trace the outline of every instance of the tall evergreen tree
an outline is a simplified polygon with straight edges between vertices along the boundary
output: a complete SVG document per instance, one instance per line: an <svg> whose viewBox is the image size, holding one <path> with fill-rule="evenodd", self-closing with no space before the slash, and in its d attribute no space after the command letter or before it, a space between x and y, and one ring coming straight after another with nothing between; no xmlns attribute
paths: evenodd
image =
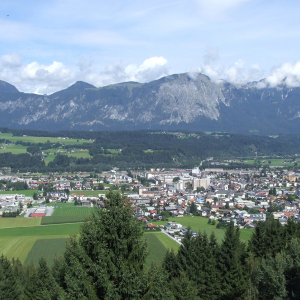
<svg viewBox="0 0 300 300"><path fill-rule="evenodd" d="M285 273L285 277L287 282L286 287L290 299L300 299L300 284L299 286L300 278L300 239L296 238L293 238L290 243L286 251L287 256L288 254L289 260L289 264Z"/></svg>
<svg viewBox="0 0 300 300"><path fill-rule="evenodd" d="M259 271L258 277L259 295L259 299L275 299L279 300L286 299L288 294L286 288L286 279L284 274L286 270L288 265L288 261L286 255L283 253L278 253L275 258L271 256L265 259L265 258L262 259Z"/></svg>
<svg viewBox="0 0 300 300"><path fill-rule="evenodd" d="M5 257L2 255L0 259L0 299L20 299L22 292L21 288L20 283L16 277L10 261Z"/></svg>
<svg viewBox="0 0 300 300"><path fill-rule="evenodd" d="M225 300L234 299L242 299L246 292L246 283L245 274L242 263L241 259L244 255L244 248L240 241L238 228L234 228L233 222L230 222L229 226L225 232L225 236L220 249L219 261L219 265L220 275L222 279L221 282L221 294L219 299Z"/></svg>
<svg viewBox="0 0 300 300"><path fill-rule="evenodd" d="M65 253L66 266L65 277L66 288L69 294L76 289L81 293L82 297L102 299L138 299L145 292L146 282L146 275L144 271L144 264L147 253L146 250L146 244L142 240L142 230L137 220L133 218L133 212L130 206L120 194L110 192L107 196L108 200L105 203L105 209L97 209L87 222L82 226L80 238L77 240L73 238Z"/></svg>
<svg viewBox="0 0 300 300"><path fill-rule="evenodd" d="M255 257L262 257L266 255L267 251L265 243L265 226L264 222L259 221L256 226L250 240L249 239L248 246L248 251L252 252Z"/></svg>
<svg viewBox="0 0 300 300"><path fill-rule="evenodd" d="M168 248L162 264L162 268L167 272L169 279L173 278L178 276L178 267L177 258L175 254L173 249L172 248L170 252Z"/></svg>

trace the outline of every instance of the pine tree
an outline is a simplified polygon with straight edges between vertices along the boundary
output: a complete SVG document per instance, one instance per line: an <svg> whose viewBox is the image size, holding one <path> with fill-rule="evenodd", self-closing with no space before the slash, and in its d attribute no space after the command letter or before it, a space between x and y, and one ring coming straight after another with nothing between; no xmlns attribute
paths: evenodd
<svg viewBox="0 0 300 300"><path fill-rule="evenodd" d="M266 259L264 258L262 259L260 267L258 276L259 288L259 299L276 299L280 300L283 299L287 299L286 279L284 274L286 270L288 265L288 261L286 255L282 253L278 253L275 258L271 257L271 256Z"/></svg>
<svg viewBox="0 0 300 300"><path fill-rule="evenodd" d="M170 284L172 289L175 300L200 300L200 296L199 298L198 293L197 285L189 279L187 275L183 272L180 272L179 277L175 277L171 280Z"/></svg>
<svg viewBox="0 0 300 300"><path fill-rule="evenodd" d="M235 229L232 221L230 224L225 233L225 236L220 249L219 262L219 267L221 279L221 295L219 299L242 299L246 292L246 282L245 275L242 264L241 259L243 257L243 253L244 249L239 239L239 233L238 229L239 228Z"/></svg>
<svg viewBox="0 0 300 300"><path fill-rule="evenodd" d="M0 259L0 299L6 299L8 300L13 299L11 300L20 299L22 292L21 287L19 284L19 282L15 276L11 263L7 258L2 255Z"/></svg>
<svg viewBox="0 0 300 300"><path fill-rule="evenodd" d="M255 228L250 240L249 239L248 246L248 251L252 252L255 257L263 257L266 255L267 251L265 244L265 226L263 222L258 222L256 228Z"/></svg>
<svg viewBox="0 0 300 300"><path fill-rule="evenodd" d="M174 300L174 297L172 292L169 287L170 286L168 276L168 274L162 269L152 266L149 271L147 275L147 285L145 290L143 293L142 299L149 300L155 299L158 300Z"/></svg>
<svg viewBox="0 0 300 300"><path fill-rule="evenodd" d="M285 274L286 282L287 280L286 288L288 292L289 299L300 299L300 284L299 286L300 278L300 240L296 238L293 238L290 243L286 251L287 256L288 255L289 259L289 263L286 271Z"/></svg>
<svg viewBox="0 0 300 300"><path fill-rule="evenodd" d="M67 293L80 293L82 298L97 299L138 299L145 291L145 286L147 285L144 267L145 259L147 254L146 249L146 244L141 239L143 233L139 224L133 217L133 212L130 206L120 194L111 192L107 195L108 201L105 201L105 209L97 209L87 222L82 227L80 237L77 242L76 238L72 238L71 242L67 248L64 256L66 268L64 278L65 280Z"/></svg>
<svg viewBox="0 0 300 300"><path fill-rule="evenodd" d="M170 252L169 249L168 249L163 261L162 266L163 269L167 272L169 279L173 278L178 276L178 267L177 258L175 254L173 249L172 248Z"/></svg>
<svg viewBox="0 0 300 300"><path fill-rule="evenodd" d="M50 300L54 300L59 299L63 295L63 291L61 289L55 281L52 275L51 271L48 266L45 258L40 258L38 268L36 269L32 266L30 266L29 273L31 274L29 278L25 287L23 299Z"/></svg>

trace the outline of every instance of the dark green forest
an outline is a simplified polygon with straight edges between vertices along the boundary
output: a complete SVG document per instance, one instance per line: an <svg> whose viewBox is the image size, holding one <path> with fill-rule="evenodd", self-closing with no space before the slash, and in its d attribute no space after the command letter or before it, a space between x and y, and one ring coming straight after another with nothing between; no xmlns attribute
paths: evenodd
<svg viewBox="0 0 300 300"><path fill-rule="evenodd" d="M18 141L15 143L29 147L26 154L16 154L6 153L0 154L0 167L9 167L16 171L24 172L29 171L35 172L74 171L100 172L115 167L123 169L148 169L153 167L166 168L191 168L199 165L201 161L211 157L215 159L227 159L241 157L265 156L272 157L300 154L300 135L285 135L276 137L249 135L242 135L214 133L210 134L185 132L178 133L172 132L122 131L96 132L83 132L79 131L69 132L50 132L22 130L13 130L2 128L0 132L8 132L18 136L26 135L37 136L55 137L64 136L77 139L94 139L93 143L66 145L58 143L34 143ZM88 149L91 158L77 158L59 154L47 167L41 157L41 151L47 152L47 149L55 149L59 147L66 149ZM229 168L239 168L240 164L231 164ZM209 163L205 162L202 167L209 167ZM252 165L243 165L243 167L252 167Z"/></svg>
<svg viewBox="0 0 300 300"><path fill-rule="evenodd" d="M107 195L109 200L105 202L105 209L99 209L82 225L80 237L72 236L62 257L57 258L52 268L48 266L45 258L41 258L38 266L30 265L24 268L19 260L8 261L3 255L0 259L0 299L144 299L172 299L176 300L215 299L300 299L300 225L291 220L285 228L276 220L270 219L266 222L258 224L248 245L241 242L238 229L231 222L226 231L223 241L218 244L213 234L209 237L202 231L194 238L190 231L187 232L177 254L168 251L161 267L145 268L145 260L147 256L147 245L142 239L142 226L132 215L132 209L120 194L111 192Z"/></svg>

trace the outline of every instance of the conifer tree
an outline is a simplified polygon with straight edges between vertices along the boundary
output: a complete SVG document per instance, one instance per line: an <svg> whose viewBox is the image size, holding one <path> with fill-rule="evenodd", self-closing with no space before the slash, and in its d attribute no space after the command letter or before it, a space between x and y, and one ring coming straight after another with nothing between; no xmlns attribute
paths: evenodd
<svg viewBox="0 0 300 300"><path fill-rule="evenodd" d="M107 195L108 201L105 201L105 209L98 209L82 227L80 237L78 241L73 237L65 253L66 268L64 277L66 285L67 292L70 293L75 290L84 297L91 299L95 298L100 299L137 299L141 297L145 291L147 284L144 269L144 264L147 253L146 250L146 244L141 240L142 232L141 228L137 220L133 218L133 213L129 203L118 193L111 192Z"/></svg>
<svg viewBox="0 0 300 300"><path fill-rule="evenodd" d="M173 278L178 276L178 267L177 258L175 254L173 249L172 248L170 252L168 248L162 264L162 268L167 272L169 279Z"/></svg>
<svg viewBox="0 0 300 300"><path fill-rule="evenodd" d="M19 284L19 282L15 276L11 263L7 258L2 255L0 259L0 299L6 299L10 300L20 299L20 297L22 293L21 287Z"/></svg>
<svg viewBox="0 0 300 300"><path fill-rule="evenodd" d="M241 259L244 249L240 241L238 228L235 229L232 221L230 223L225 233L225 236L220 249L219 262L219 267L221 279L221 294L219 299L242 299L246 292L246 283L245 276Z"/></svg>
<svg viewBox="0 0 300 300"><path fill-rule="evenodd" d="M260 258L265 256L267 252L267 250L265 244L265 226L263 222L259 221L256 226L250 240L249 239L248 246L248 251L252 252L255 257L259 257Z"/></svg>
<svg viewBox="0 0 300 300"><path fill-rule="evenodd" d="M289 259L289 263L286 271L285 272L285 277L287 282L286 287L290 299L300 299L300 284L299 286L300 278L300 239L296 238L293 238L287 248L286 253L288 255Z"/></svg>
<svg viewBox="0 0 300 300"><path fill-rule="evenodd" d="M184 272L180 272L179 276L172 279L170 283L171 287L172 292L173 290L174 299L177 300L200 300L200 298L198 295L198 291L197 286L195 282L191 281L188 277Z"/></svg>
<svg viewBox="0 0 300 300"><path fill-rule="evenodd" d="M288 265L288 261L286 255L283 253L278 253L275 258L271 256L265 259L265 258L262 259L260 267L258 276L259 288L258 287L259 293L259 299L287 299L288 294L286 288L286 279L284 274L286 270Z"/></svg>

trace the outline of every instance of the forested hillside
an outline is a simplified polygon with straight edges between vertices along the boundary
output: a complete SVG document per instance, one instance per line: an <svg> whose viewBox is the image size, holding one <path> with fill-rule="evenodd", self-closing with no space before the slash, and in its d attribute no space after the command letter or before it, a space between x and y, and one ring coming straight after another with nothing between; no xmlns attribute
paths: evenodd
<svg viewBox="0 0 300 300"><path fill-rule="evenodd" d="M10 141L9 137L1 139L2 147L0 154L0 167L9 167L16 171L24 172L29 171L49 172L54 171L102 171L117 167L123 169L140 169L157 167L162 168L190 168L200 165L200 162L210 157L221 160L242 157L267 156L272 157L289 155L293 156L300 153L300 135L269 136L243 135L237 135L224 133L178 132L143 131L97 132L49 132L0 129L3 135L10 135L14 142ZM8 150L11 145L18 145L26 152L21 154L14 154ZM53 142L49 142L52 137L61 137ZM232 168L240 166L232 163L227 167ZM36 137L29 142L29 136ZM204 162L202 168L210 165ZM72 151L77 151L75 155L71 156ZM48 160L48 156L53 158ZM44 143L39 141L43 139Z"/></svg>

